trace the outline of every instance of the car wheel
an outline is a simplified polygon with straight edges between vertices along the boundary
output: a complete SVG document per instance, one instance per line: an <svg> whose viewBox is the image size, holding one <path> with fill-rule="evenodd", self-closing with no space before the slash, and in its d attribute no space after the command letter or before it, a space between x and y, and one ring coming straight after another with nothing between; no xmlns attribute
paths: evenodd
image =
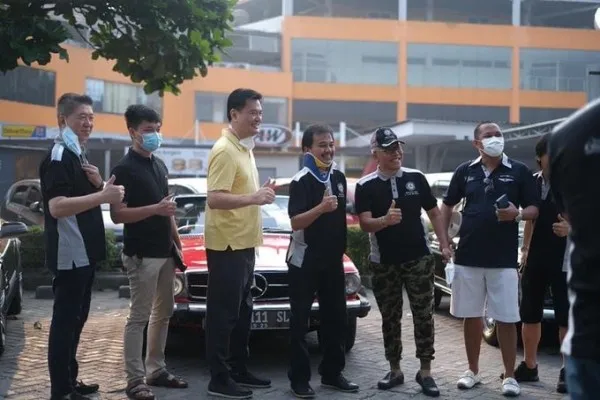
<svg viewBox="0 0 600 400"><path fill-rule="evenodd" d="M483 317L483 338L487 344L498 347L497 326L495 320L487 316Z"/></svg>
<svg viewBox="0 0 600 400"><path fill-rule="evenodd" d="M23 282L22 273L19 273L17 284L17 289L14 297L13 298L8 310L7 315L16 315L20 314L22 310L23 292Z"/></svg>
<svg viewBox="0 0 600 400"><path fill-rule="evenodd" d="M442 299L444 294L441 290L436 288L434 291L434 305L435 309L438 309L440 307Z"/></svg>
<svg viewBox="0 0 600 400"><path fill-rule="evenodd" d="M4 316L0 310L0 357L4 352L6 344L6 320Z"/></svg>

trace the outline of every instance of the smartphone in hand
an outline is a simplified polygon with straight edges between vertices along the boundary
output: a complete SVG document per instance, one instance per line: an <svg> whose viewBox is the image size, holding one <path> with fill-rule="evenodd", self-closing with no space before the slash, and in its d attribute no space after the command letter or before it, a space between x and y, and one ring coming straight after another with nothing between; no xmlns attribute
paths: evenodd
<svg viewBox="0 0 600 400"><path fill-rule="evenodd" d="M506 194L504 194L498 198L495 203L497 209L504 209L509 207L509 203L508 198Z"/></svg>

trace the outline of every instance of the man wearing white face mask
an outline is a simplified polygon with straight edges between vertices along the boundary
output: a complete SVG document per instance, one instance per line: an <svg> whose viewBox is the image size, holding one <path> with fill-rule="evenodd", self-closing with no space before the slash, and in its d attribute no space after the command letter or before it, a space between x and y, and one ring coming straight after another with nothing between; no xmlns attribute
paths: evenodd
<svg viewBox="0 0 600 400"><path fill-rule="evenodd" d="M502 393L506 396L519 396L520 388L514 377L514 367L516 360L517 334L515 324L520 320L518 298L518 225L521 220L533 220L538 216L539 197L534 176L525 164L507 157L504 153L504 140L499 125L489 122L482 122L475 128L473 145L480 154L478 158L459 165L453 175L442 205L442 212L447 230L453 209L462 199L466 199L459 236L460 240L455 255L455 271L452 285L451 314L464 320L464 336L469 368L459 379L457 385L461 389L470 389L481 382L479 371L479 356L485 310L487 303L487 315L497 321L500 346L505 370L502 383Z"/></svg>
<svg viewBox="0 0 600 400"><path fill-rule="evenodd" d="M168 170L164 162L153 154L161 145L162 137L160 133L161 119L157 112L144 105L133 105L126 108L125 119L133 145L113 170L117 182L125 187L126 193L123 203L111 205L111 217L114 223L124 223L124 246L122 259L130 284L130 312L125 326L124 343L124 354L127 383L126 392L129 399L154 399L154 395L149 386L157 386L171 388L187 388L187 383L169 373L166 367L164 352L167 338L169 321L174 307L173 283L175 276L173 251L182 251L174 217L176 206L168 192ZM146 361L142 361L143 333L148 323Z"/></svg>

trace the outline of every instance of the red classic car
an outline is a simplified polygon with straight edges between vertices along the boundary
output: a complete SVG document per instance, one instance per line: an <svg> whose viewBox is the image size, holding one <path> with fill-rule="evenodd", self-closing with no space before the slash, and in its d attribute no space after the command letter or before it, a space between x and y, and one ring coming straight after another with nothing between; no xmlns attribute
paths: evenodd
<svg viewBox="0 0 600 400"><path fill-rule="evenodd" d="M262 207L264 244L258 249L252 291L254 302L252 330L285 330L289 328L290 306L289 300L287 266L285 259L291 231L290 219L287 215L288 196L277 196L277 202ZM184 262L188 267L185 273L178 273L175 282L175 310L171 323L172 327L192 326L203 327L206 310L206 298L208 279L204 241L204 222L206 194L176 196L177 210L176 219L183 246ZM350 259L344 255L344 267L346 278L347 310L349 325L346 341L346 349L350 350L354 345L357 326L357 318L366 316L371 308L369 301L359 293L362 286L358 271ZM319 300L315 298L310 321L310 330L319 330Z"/></svg>

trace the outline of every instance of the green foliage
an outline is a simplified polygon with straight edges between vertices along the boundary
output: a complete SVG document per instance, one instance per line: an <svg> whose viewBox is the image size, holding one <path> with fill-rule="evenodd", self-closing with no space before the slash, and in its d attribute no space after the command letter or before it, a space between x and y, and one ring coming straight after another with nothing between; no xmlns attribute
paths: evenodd
<svg viewBox="0 0 600 400"><path fill-rule="evenodd" d="M347 254L351 259L359 271L362 276L370 275L369 268L370 243L368 234L357 227L348 227L347 246Z"/></svg>
<svg viewBox="0 0 600 400"><path fill-rule="evenodd" d="M92 59L103 58L116 61L113 70L126 76L136 83L143 82L146 94L158 91L162 97L165 91L178 94L180 84L197 76L206 76L208 66L219 59L219 52L232 44L225 34L231 29L229 23L233 20L232 9L238 0L41 0L35 1L10 0L0 2L0 73L16 68L20 59L26 66L35 63L45 65L50 62L53 53L68 61L68 52L61 45L69 36L69 32L57 18L65 20L81 33L86 27L90 29L88 44L93 47Z"/></svg>
<svg viewBox="0 0 600 400"><path fill-rule="evenodd" d="M43 272L47 272L45 265L45 248L43 230L40 226L29 227L29 232L20 237L21 245L21 252L22 266L24 270L37 270ZM106 231L106 249L107 259L99 264L98 267L100 270L109 271L117 269L121 265L120 256L120 250L116 245L114 233L110 231Z"/></svg>

